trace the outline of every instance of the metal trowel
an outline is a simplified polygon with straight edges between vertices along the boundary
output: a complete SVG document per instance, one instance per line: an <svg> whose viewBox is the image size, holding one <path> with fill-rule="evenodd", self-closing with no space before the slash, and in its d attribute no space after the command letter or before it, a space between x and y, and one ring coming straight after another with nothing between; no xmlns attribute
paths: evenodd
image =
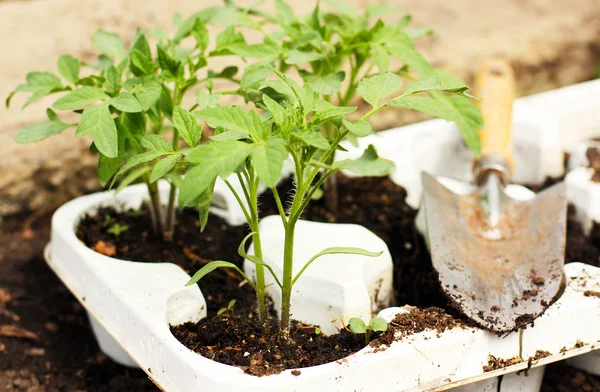
<svg viewBox="0 0 600 392"><path fill-rule="evenodd" d="M563 285L567 206L564 183L559 183L545 190L529 201L514 200L504 192L510 182L513 168L511 132L511 120L515 86L513 71L505 61L491 58L482 64L476 79L476 95L482 98L481 109L485 125L480 131L482 154L473 164L473 192L466 195L458 195L439 183L433 176L426 173L422 174L426 222L433 267L437 270L442 287L454 306L468 317L484 328L498 332L506 332L516 330L534 320L557 298Z"/></svg>

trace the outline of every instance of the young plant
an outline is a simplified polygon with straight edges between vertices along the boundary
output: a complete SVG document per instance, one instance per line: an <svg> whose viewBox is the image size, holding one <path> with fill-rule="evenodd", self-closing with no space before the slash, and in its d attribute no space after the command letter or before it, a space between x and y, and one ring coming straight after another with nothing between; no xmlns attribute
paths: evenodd
<svg viewBox="0 0 600 392"><path fill-rule="evenodd" d="M217 316L220 316L224 314L229 315L232 311L235 305L236 301L237 300L233 299L229 301L228 305L224 308L219 309L218 313L217 311Z"/></svg>
<svg viewBox="0 0 600 392"><path fill-rule="evenodd" d="M373 332L385 332L388 328L388 324L385 320L381 318L375 317L370 320L368 326L361 318L351 318L349 321L349 328L352 333L357 334L364 334L365 338L365 345L369 344Z"/></svg>
<svg viewBox="0 0 600 392"><path fill-rule="evenodd" d="M400 8L392 5L373 5L360 13L353 7L340 2L331 1L317 2L313 11L304 18L298 17L284 0L276 0L276 15L260 13L265 23L277 23L276 37L282 49L277 64L277 69L283 73L291 69L298 73L306 83L310 83L319 98L339 106L347 106L358 98L358 93L364 97L360 81L366 78L390 72L410 81L426 77L427 91L442 105L447 106L447 113L443 116L441 110L437 110L437 115L452 121L470 112L477 116L478 110L468 98L454 97L450 100L436 91L450 85L465 85L446 73L432 68L415 47L414 40L433 32L428 29L410 28L411 17L400 13ZM479 148L476 133L481 123L476 117L475 124L457 123L468 145L477 152ZM333 175L325 183L325 199L330 210L336 211L338 201L336 180L337 176ZM336 128L325 122L320 125L322 132L330 138L335 136ZM398 20L385 25L379 17L399 14ZM330 164L334 161L335 150L326 163ZM367 124L361 123L364 132L370 132ZM387 80L398 83L399 78ZM348 134L350 138L354 139L354 134Z"/></svg>
<svg viewBox="0 0 600 392"><path fill-rule="evenodd" d="M369 146L359 159L349 159L328 163L333 152L340 148L340 142L351 133L358 137L368 134L372 130L368 119L386 107L409 107L432 114L448 114L450 110L434 98L415 95L433 89L455 94L466 94L466 86L442 86L427 78L408 84L400 95L390 100L383 99L402 90L402 79L391 72L362 80L358 87L365 100L373 105L373 109L356 121L351 121L347 116L355 111L357 107L337 106L323 99L315 92L311 82L305 82L302 87L293 79L275 70L278 79L257 80L255 87L265 86L261 100L255 105L263 110L261 115L255 110L246 111L239 107L218 106L197 112L195 116L219 131L206 143L199 145L187 154L185 159L192 166L182 183L179 201L180 205L195 205L211 194L217 176L223 178L238 202L249 224L251 232L241 243L238 250L239 254L256 265L256 281L246 276L234 263L218 261L207 264L195 274L188 284L193 284L215 269L221 267L237 269L257 292L260 320L266 321L266 273L270 274L274 283L281 287L281 332L286 338L289 334L291 287L316 259L326 254L357 254L374 257L382 253L349 247L330 247L318 253L305 263L297 274L293 274L294 235L297 222L315 193L328 178L343 169L364 176L387 176L394 168L394 163L379 158L373 146ZM285 233L284 240L283 275L278 277L263 259L259 223L258 186L262 182L272 190ZM286 202L280 199L276 186L289 155L294 163L295 191ZM228 179L231 174L236 175L243 191L238 192ZM321 127L325 122L336 131L330 136L321 134ZM252 236L254 243L254 255L247 254L245 244Z"/></svg>
<svg viewBox="0 0 600 392"><path fill-rule="evenodd" d="M15 93L31 93L23 108L44 97L56 93L65 93L46 110L48 120L26 126L16 136L16 142L27 143L39 141L70 128L76 128L75 136L91 135L93 142L90 149L99 154L98 175L101 184L113 186L116 179L124 176L117 190L137 181L147 184L154 231L165 240L172 241L177 187L186 168L180 148L181 140L191 149L200 142L202 131L189 111L180 106L186 92L201 85L211 93L216 79L223 79L237 86L241 81L235 78L238 68L230 66L217 73L207 68L210 58L229 55L246 58L264 58L267 52L277 57L277 51L272 42L249 45L240 33L236 32L231 22L250 28L261 29L246 13L226 2L226 6L212 8L196 13L184 21L176 14L177 31L170 37L163 30L137 31L130 46L117 34L101 30L95 32L92 39L100 55L96 63L89 63L69 55L59 57L57 66L60 77L50 72L32 72L27 75L26 83L19 85L6 100L7 108ZM215 104L220 95L201 92L193 108L205 108ZM165 213L156 181L162 178L170 182L170 190ZM206 27L209 23L225 27L215 38L211 39ZM54 110L74 112L63 120ZM167 132L171 132L171 138L165 138ZM150 44L153 35L155 44Z"/></svg>

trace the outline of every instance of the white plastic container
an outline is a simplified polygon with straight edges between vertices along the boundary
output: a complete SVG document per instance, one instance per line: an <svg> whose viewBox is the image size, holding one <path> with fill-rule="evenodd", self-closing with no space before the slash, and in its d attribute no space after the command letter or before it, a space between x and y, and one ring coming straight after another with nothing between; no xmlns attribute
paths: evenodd
<svg viewBox="0 0 600 392"><path fill-rule="evenodd" d="M497 390L497 377L506 374L501 385L502 392L539 390L539 381L523 380L513 373L528 367L527 360L539 350L549 351L551 355L530 365L535 369L548 363L591 352L600 341L600 299L584 296L583 288L600 290L600 269L577 263L565 266L568 285L563 296L540 318L520 336L516 332L503 338L479 329L456 328L439 335L431 330L404 338L382 352L368 347L341 361L304 369L295 377L289 369L277 375L260 378L244 374L240 369L211 361L192 352L177 341L169 331L169 325L198 320L205 315L205 302L197 286L182 287L190 277L174 264L135 263L107 257L90 250L75 237L75 227L80 217L101 205L138 206L146 195L144 186L133 186L114 197L110 192L81 197L62 206L53 216L51 241L46 254L49 264L90 313L102 349L115 360L125 364L137 363L162 388L170 392L203 390L208 391L401 391L440 390L474 391ZM391 178L407 189L411 205L418 207L421 196L420 171L469 180L470 155L459 140L454 126L442 120L433 120L369 136L362 144L375 143L381 156L394 160L398 168ZM573 87L565 91L559 90L516 102L514 135L517 166L515 181L541 180L547 175L555 175L563 152L555 140L588 138L593 123L586 119L583 135L576 134L569 125L583 116L569 112L562 118L559 105L551 113L545 112L564 93L574 98ZM500 359L521 356L525 361L493 372L482 372L490 354ZM589 93L600 94L600 83L593 82L579 87ZM546 138L544 129L552 129L548 140L539 140ZM540 379L542 370L530 371ZM578 340L585 344L579 348L574 348ZM387 309L388 317L398 310ZM348 155L357 154L351 148Z"/></svg>

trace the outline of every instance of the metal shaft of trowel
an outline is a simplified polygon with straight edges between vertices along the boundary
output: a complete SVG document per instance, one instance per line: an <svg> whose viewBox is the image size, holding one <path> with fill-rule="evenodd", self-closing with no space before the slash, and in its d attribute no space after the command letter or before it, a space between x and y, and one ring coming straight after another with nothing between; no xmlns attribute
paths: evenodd
<svg viewBox="0 0 600 392"><path fill-rule="evenodd" d="M498 226L503 214L503 207L506 196L504 190L509 180L510 174L507 163L502 159L496 159L489 157L478 162L475 174L475 181L478 186L481 205L487 225L492 229Z"/></svg>

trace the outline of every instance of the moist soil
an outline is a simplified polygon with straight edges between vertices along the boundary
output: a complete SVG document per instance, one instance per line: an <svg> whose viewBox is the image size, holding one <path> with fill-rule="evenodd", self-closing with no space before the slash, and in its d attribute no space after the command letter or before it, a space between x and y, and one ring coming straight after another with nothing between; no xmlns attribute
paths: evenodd
<svg viewBox="0 0 600 392"><path fill-rule="evenodd" d="M24 225L25 216L5 220L0 228L0 326L11 326L17 333L10 337L0 333L0 391L158 391L142 371L129 369L117 365L100 353L89 326L85 311L43 261L42 250L49 236L51 210L46 215L40 216L31 224ZM451 326L465 322L446 308L447 302L437 283L423 239L414 228L415 211L404 203L405 191L385 179L368 179L352 180L340 177L341 212L337 222L358 222L371 229L386 241L393 256L397 286L396 303L415 305L426 320L446 319ZM193 271L215 255L236 262L241 262L236 249L247 230L243 228L230 228L213 215L204 235L198 235L196 213L191 210L180 212L175 251L170 247L156 245L148 231L149 223L145 217L135 213L112 215L129 228L117 237L107 232L101 221L97 225L98 237L93 237L89 226L84 235L92 248L99 240L111 245L121 258L138 259L131 244L148 239L138 250L155 261L175 261L185 269ZM232 299L237 300L232 317L251 309L253 298L251 290L236 277L217 270L200 282L209 304L209 314L213 316ZM547 366L542 391L600 391L600 378L572 368L562 362ZM600 258L600 229L596 225L588 239L570 212L567 233L567 262L581 261L598 266ZM325 209L320 201L316 201L304 217L317 220L331 221L332 217L322 213ZM233 236L237 240L212 247L209 237L216 241ZM422 321L427 328L444 328L443 324L436 327L422 320L413 324L415 329L412 333L418 332ZM262 207L266 214L275 211L265 196ZM132 233L136 233L134 242L122 241ZM222 289L211 291L211 280ZM216 323L214 316L206 322ZM136 232L138 224L145 228ZM427 307L438 307L435 312Z"/></svg>

